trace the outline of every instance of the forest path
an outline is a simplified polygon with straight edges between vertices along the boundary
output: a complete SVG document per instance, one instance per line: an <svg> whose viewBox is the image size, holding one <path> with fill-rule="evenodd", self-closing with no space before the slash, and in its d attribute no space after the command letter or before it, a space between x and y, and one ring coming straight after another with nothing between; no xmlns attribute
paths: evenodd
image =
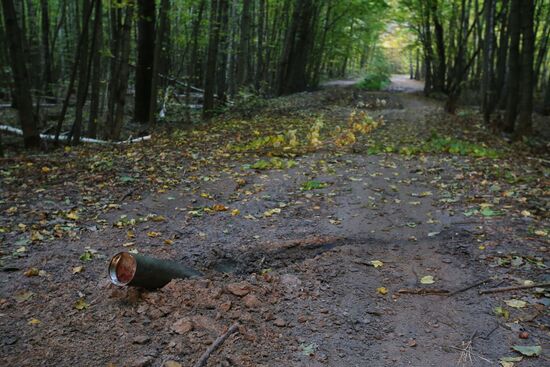
<svg viewBox="0 0 550 367"><path fill-rule="evenodd" d="M136 147L94 152L104 159L92 167L93 177L77 170L78 180L60 176L41 183L39 194L50 200L19 196L17 210L4 203L2 228L16 228L1 235L12 256L5 256L0 305L2 342L0 362L4 365L163 366L170 360L190 367L206 347L229 325L238 321L243 327L210 359L210 366L455 366L460 363L479 367L513 354L511 345L542 345L548 340L543 328L548 319L539 293L522 292L480 296L476 288L451 296L401 293L402 288L413 291L456 290L494 276L485 286L547 280L542 266L548 237L536 235L548 225L541 211L548 202L541 198L540 181L514 181L509 178L541 175L540 167L503 158L492 159L482 145L464 146L464 155L444 153L446 140L436 137L455 133L453 143L462 149L462 137L475 142L470 120L447 120L438 103L412 93L359 91L353 88L333 87L273 100L250 116L224 116L215 128L186 132L176 131L166 139ZM205 272L205 279L174 281L156 293L117 288L105 277L108 258L117 252L129 250L188 263ZM355 131L353 143L337 145L334 133L345 130L350 120L361 124L364 111L384 122L365 134ZM23 230L39 224L33 215L46 215L44 227L51 221L46 204L64 215L53 224L54 237L22 242L36 231ZM103 196L91 207L99 184L90 185L113 172L124 184L114 199ZM126 199L141 194L134 172L147 172L146 181L156 190L136 201ZM301 142L297 151L281 149L278 136L292 136L291 129ZM546 349L539 358L522 360L520 366L535 366L548 359ZM315 149L306 140L314 138L318 121L324 122L318 135L322 143ZM25 277L22 271L34 267L46 272L41 276ZM22 187L16 179L7 186L4 198ZM520 308L508 307L503 301L516 298L526 303ZM79 212L86 220L73 216L75 203L88 208ZM53 163L35 162L40 175ZM519 328L529 331L528 341L518 339ZM507 320L493 312L496 306L509 313ZM85 160L85 150L64 152ZM496 175L494 165L507 168L507 174ZM19 171L6 167L15 178Z"/></svg>

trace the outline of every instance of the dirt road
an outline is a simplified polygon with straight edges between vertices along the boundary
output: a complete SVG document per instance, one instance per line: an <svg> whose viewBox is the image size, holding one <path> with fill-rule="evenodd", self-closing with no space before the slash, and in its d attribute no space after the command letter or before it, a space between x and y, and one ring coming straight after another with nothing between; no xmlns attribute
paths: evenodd
<svg viewBox="0 0 550 367"><path fill-rule="evenodd" d="M380 144L427 140L443 124L440 105L411 93L422 87L416 83L396 76L389 92L368 93L338 86L275 101L266 113L304 118L321 111L325 119L345 123L353 111L367 111L385 123L367 136L357 139L348 150L320 149L291 158L293 163L278 169L250 168L257 160L253 156L228 155L218 161L207 157L181 163L182 184L143 195L142 200L115 203L80 225L76 236L28 246L23 256L4 259L0 305L2 342L0 364L12 366L191 366L216 337L236 321L242 326L210 359L210 366L474 366L497 365L500 358L522 356L510 348L514 345L543 346L540 357L525 357L516 366L540 366L548 363L548 314L543 303L549 299L531 290L479 296L479 289L530 281L541 282L549 280L543 264L548 246L548 237L535 235L532 230L546 227L549 221L536 210L547 201L532 202L523 184L487 174L498 163L514 169L507 161L451 154L401 154ZM105 269L109 256L128 249L189 263L207 274L204 279L175 281L156 293L111 286ZM20 234L3 233L3 248L13 251ZM22 271L32 267L45 271L45 276L25 277ZM5 220L4 227L15 226L20 217ZM458 131L461 122L450 122L450 130ZM509 307L509 300L521 301L518 308ZM528 339L519 339L520 330L528 332ZM78 259L89 251L90 261ZM518 214L528 209L530 216ZM529 167L535 177L537 168Z"/></svg>

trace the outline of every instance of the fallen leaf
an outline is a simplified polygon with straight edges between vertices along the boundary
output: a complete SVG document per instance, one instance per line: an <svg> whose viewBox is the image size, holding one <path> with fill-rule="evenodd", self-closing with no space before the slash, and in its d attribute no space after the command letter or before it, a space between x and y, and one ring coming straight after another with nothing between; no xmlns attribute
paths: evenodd
<svg viewBox="0 0 550 367"><path fill-rule="evenodd" d="M80 310L84 310L88 308L89 306L84 299L85 298L81 298L75 302L74 307L75 309Z"/></svg>
<svg viewBox="0 0 550 367"><path fill-rule="evenodd" d="M374 260L370 261L370 263L373 267L378 268L383 266L383 262L378 260Z"/></svg>
<svg viewBox="0 0 550 367"><path fill-rule="evenodd" d="M431 284L435 283L433 276L429 275L425 276L423 276L420 281L423 284Z"/></svg>
<svg viewBox="0 0 550 367"><path fill-rule="evenodd" d="M39 269L32 267L34 268L29 268L28 270L24 272L24 275L28 277L38 276L40 272Z"/></svg>
<svg viewBox="0 0 550 367"><path fill-rule="evenodd" d="M219 212L227 211L229 208L222 204L216 204L212 206L212 210Z"/></svg>
<svg viewBox="0 0 550 367"><path fill-rule="evenodd" d="M14 295L14 299L18 302L20 303L26 301L31 298L34 294L33 292L29 291L20 291Z"/></svg>
<svg viewBox="0 0 550 367"><path fill-rule="evenodd" d="M37 325L41 323L41 321L35 318L31 318L28 322L29 325Z"/></svg>
<svg viewBox="0 0 550 367"><path fill-rule="evenodd" d="M510 299L512 300L506 300L504 301L507 305L511 307L520 309L525 307L527 303L525 301L514 299Z"/></svg>
<svg viewBox="0 0 550 367"><path fill-rule="evenodd" d="M315 343L312 343L308 344L301 344L300 347L302 351L302 353L306 356L313 356L318 347L319 346Z"/></svg>
<svg viewBox="0 0 550 367"><path fill-rule="evenodd" d="M281 209L279 208L274 208L269 210L268 210L263 213L264 217L270 217L274 215L275 214L277 214L281 213Z"/></svg>
<svg viewBox="0 0 550 367"><path fill-rule="evenodd" d="M509 311L499 306L494 308L493 311L497 316L501 316L506 319L510 318L509 317Z"/></svg>
<svg viewBox="0 0 550 367"><path fill-rule="evenodd" d="M540 346L524 346L514 345L516 346L512 346L512 349L520 353L525 356L531 357L534 356L538 356L540 355L542 351L542 347Z"/></svg>
<svg viewBox="0 0 550 367"><path fill-rule="evenodd" d="M77 210L73 210L66 213L66 218L73 220L75 220L75 221L79 219L78 212Z"/></svg>
<svg viewBox="0 0 550 367"><path fill-rule="evenodd" d="M234 209L231 211L231 215L234 216L236 216L240 214L240 210L238 209Z"/></svg>
<svg viewBox="0 0 550 367"><path fill-rule="evenodd" d="M78 258L82 261L91 261L93 259L93 255L91 251L86 251Z"/></svg>
<svg viewBox="0 0 550 367"><path fill-rule="evenodd" d="M151 232L147 232L147 236L151 238L155 238L160 236L161 234L160 232L150 231Z"/></svg>
<svg viewBox="0 0 550 367"><path fill-rule="evenodd" d="M77 266L72 268L72 273L74 274L81 273L83 271L84 267L82 266Z"/></svg>
<svg viewBox="0 0 550 367"><path fill-rule="evenodd" d="M384 287L380 287L376 289L378 293L382 295L386 295L388 292L387 288Z"/></svg>

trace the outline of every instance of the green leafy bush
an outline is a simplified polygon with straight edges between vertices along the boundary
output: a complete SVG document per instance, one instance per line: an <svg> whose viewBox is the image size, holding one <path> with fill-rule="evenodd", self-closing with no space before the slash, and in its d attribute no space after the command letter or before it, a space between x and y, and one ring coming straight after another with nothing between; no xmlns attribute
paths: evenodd
<svg viewBox="0 0 550 367"><path fill-rule="evenodd" d="M381 90L387 87L390 83L390 78L391 74L390 65L383 53L378 52L373 58L373 59L367 68L367 73L365 77L362 81L358 83L358 87L362 89L371 90Z"/></svg>

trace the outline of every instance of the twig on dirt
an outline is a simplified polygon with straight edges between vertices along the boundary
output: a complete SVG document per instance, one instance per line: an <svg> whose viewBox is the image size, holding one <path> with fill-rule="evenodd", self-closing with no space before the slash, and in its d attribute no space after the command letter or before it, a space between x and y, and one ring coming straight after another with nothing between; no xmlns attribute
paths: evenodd
<svg viewBox="0 0 550 367"><path fill-rule="evenodd" d="M486 283L493 279L491 278L487 278L470 285L454 291L448 294L449 297L453 296L457 294L461 293L473 288L477 287Z"/></svg>
<svg viewBox="0 0 550 367"><path fill-rule="evenodd" d="M479 292L480 295L487 294L503 292L518 290L528 289L535 288L543 288L550 287L550 281L545 283L534 284L530 285L514 286L503 287L493 288L481 290Z"/></svg>
<svg viewBox="0 0 550 367"><path fill-rule="evenodd" d="M482 339L487 340L500 326L501 325L497 323L497 325L490 331L484 336L481 337Z"/></svg>
<svg viewBox="0 0 550 367"><path fill-rule="evenodd" d="M445 289L439 289L419 288L408 288L404 289L399 289L396 293L405 294L426 295L446 295L450 292L449 291Z"/></svg>
<svg viewBox="0 0 550 367"><path fill-rule="evenodd" d="M194 367L201 367L205 366L208 360L212 353L216 351L225 341L229 336L238 330L239 324L235 323L223 334L219 336L207 350L203 353L199 359L195 364Z"/></svg>

